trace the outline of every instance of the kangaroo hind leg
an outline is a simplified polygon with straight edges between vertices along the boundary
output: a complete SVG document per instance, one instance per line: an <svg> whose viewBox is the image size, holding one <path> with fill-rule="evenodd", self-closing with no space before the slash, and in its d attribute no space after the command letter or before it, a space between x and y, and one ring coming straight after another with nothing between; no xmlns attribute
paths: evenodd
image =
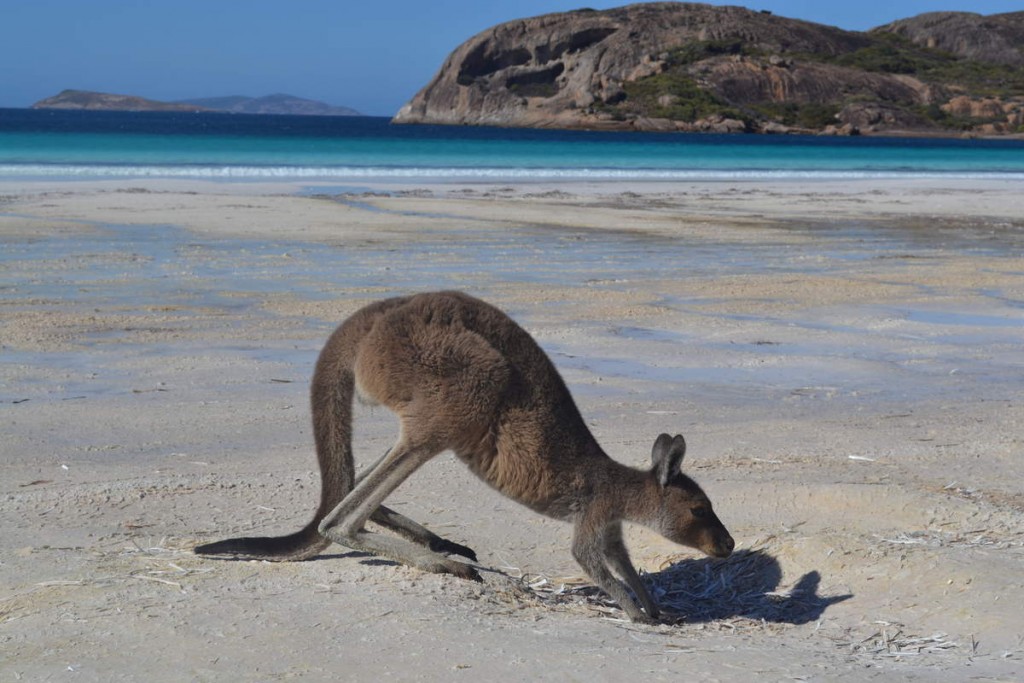
<svg viewBox="0 0 1024 683"><path fill-rule="evenodd" d="M434 551L446 549L421 531L422 527L377 510L388 495L420 466L445 449L464 453L481 447L489 432L489 428L511 372L504 358L482 336L453 324L440 324L429 310L399 310L379 321L366 338L355 364L356 379L362 393L395 412L401 423L401 439L319 525L320 533L346 546L381 555L429 572L454 574L463 578L480 579L475 569L466 564L452 560ZM406 538L368 532L363 526L377 512L377 519ZM426 548L408 540L410 536L417 542L427 539Z"/></svg>
<svg viewBox="0 0 1024 683"><path fill-rule="evenodd" d="M407 539L440 553L460 555L473 561L477 561L477 555L472 549L439 536L413 520L381 504L371 515L370 520L375 523L394 532ZM380 459L356 478L356 486L388 456L386 452Z"/></svg>
<svg viewBox="0 0 1024 683"><path fill-rule="evenodd" d="M401 440L320 523L319 532L334 541L351 548L386 557L421 570L436 573L449 573L462 578L480 580L479 574L469 565L449 558L417 543L401 538L365 530L364 525L379 509L383 500L408 477L437 453L437 449L421 446L411 446Z"/></svg>
<svg viewBox="0 0 1024 683"><path fill-rule="evenodd" d="M432 532L427 528L391 509L381 505L371 516L370 520L396 533L409 540L426 547L434 552L457 555L468 558L472 561L477 561L477 555L471 548L444 538Z"/></svg>

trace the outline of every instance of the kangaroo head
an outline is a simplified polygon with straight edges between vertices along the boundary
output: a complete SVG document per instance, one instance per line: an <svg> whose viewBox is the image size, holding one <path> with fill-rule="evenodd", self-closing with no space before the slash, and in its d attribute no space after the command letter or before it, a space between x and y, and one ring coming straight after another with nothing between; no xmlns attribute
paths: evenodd
<svg viewBox="0 0 1024 683"><path fill-rule="evenodd" d="M697 483L682 473L681 466L686 450L686 444L681 434L674 437L662 433L657 439L652 450L653 466L651 472L659 489L660 504L655 519L655 528L667 538L677 543L695 548L715 557L728 557L735 546L734 540L714 512L710 500Z"/></svg>

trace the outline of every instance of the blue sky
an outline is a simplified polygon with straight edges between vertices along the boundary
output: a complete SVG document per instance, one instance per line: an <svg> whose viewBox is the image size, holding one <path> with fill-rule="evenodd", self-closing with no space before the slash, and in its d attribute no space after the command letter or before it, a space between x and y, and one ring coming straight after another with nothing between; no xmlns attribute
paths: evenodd
<svg viewBox="0 0 1024 683"><path fill-rule="evenodd" d="M281 92L351 107L372 115L391 115L432 77L450 51L472 35L502 21L582 7L605 9L626 3L595 0L511 0L491 3L484 0L290 0L0 0L0 107L24 107L67 88L113 92L166 100L241 94L255 96ZM927 11L966 10L984 14L1024 10L1020 0L854 0L848 3L822 0L736 0L710 4L734 4L854 30L862 30Z"/></svg>

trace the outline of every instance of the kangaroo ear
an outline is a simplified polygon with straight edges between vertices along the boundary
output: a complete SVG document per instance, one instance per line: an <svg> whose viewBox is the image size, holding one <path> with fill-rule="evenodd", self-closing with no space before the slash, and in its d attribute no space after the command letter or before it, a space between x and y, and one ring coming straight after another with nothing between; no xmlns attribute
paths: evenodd
<svg viewBox="0 0 1024 683"><path fill-rule="evenodd" d="M663 433L656 440L652 452L653 470L660 485L665 488L673 475L681 471L681 465L685 454L686 446L684 438L680 434L673 437Z"/></svg>

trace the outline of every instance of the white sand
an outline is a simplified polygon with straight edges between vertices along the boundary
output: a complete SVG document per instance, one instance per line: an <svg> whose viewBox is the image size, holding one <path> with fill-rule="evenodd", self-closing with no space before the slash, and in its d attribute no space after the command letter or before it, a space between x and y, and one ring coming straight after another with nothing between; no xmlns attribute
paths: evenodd
<svg viewBox="0 0 1024 683"><path fill-rule="evenodd" d="M0 680L274 680L279 678L437 680L753 680L1015 680L1024 673L1024 495L1020 482L1024 412L1024 186L1007 182L746 183L368 186L368 196L297 196L298 186L127 180L115 182L0 182L0 355L0 526ZM569 552L569 528L502 500L447 455L428 465L391 498L397 509L479 553L485 584L427 575L335 547L320 560L294 564L213 561L190 554L192 545L228 535L289 532L304 524L319 495L305 393L315 354L333 326L366 301L412 290L458 287L487 298L514 314L553 355L602 445L621 461L643 467L658 431L682 431L690 444L687 469L704 487L741 547L736 560L720 565L636 528L628 538L636 563L678 598L686 575L708 599L687 602L682 625L640 628L591 594L551 594L584 581ZM357 449L363 464L387 449L395 427L384 411L358 410Z"/></svg>

